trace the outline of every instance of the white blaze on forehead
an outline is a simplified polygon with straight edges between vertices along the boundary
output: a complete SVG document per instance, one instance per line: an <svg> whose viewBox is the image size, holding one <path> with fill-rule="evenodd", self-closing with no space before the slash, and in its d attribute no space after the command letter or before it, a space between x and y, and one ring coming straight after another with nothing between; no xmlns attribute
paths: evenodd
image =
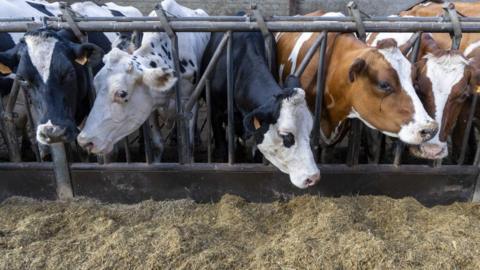
<svg viewBox="0 0 480 270"><path fill-rule="evenodd" d="M378 42L385 39L393 39L397 42L398 46L400 46L406 43L410 39L413 34L411 33L397 33L391 32L393 33L385 32L381 32L383 33L378 33L374 40L369 44L372 46L377 46Z"/></svg>
<svg viewBox="0 0 480 270"><path fill-rule="evenodd" d="M55 45L58 41L57 39L52 37L30 36L26 36L25 41L27 45L29 56L33 65L36 69L42 78L44 83L46 83L49 77L50 73L50 66Z"/></svg>
<svg viewBox="0 0 480 270"><path fill-rule="evenodd" d="M456 85L464 76L465 67L468 65L468 61L460 55L456 54L452 55L444 55L440 57L437 57L431 54L429 54L424 57L428 60L426 62L427 70L426 74L431 83L435 107L435 120L441 125L444 114L444 109L448 99L452 91L452 87ZM433 139L431 143L440 143L439 136L439 131Z"/></svg>
<svg viewBox="0 0 480 270"><path fill-rule="evenodd" d="M378 50L385 58L389 62L393 69L397 72L402 88L410 98L411 98L414 110L413 121L414 122L424 123L432 120L425 110L421 102L414 89L411 76L412 66L411 64L400 51L397 47L393 47Z"/></svg>

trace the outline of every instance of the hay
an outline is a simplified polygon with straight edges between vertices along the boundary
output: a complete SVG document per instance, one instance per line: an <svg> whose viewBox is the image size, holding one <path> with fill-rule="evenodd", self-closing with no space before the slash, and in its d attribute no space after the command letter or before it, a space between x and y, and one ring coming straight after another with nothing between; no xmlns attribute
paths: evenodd
<svg viewBox="0 0 480 270"><path fill-rule="evenodd" d="M42 202L21 198L12 198L0 205L0 269L320 269L480 269L480 204L456 204L431 208L425 208L413 199L395 200L383 197L344 197L335 199L306 196L295 198L288 202L263 204L249 203L238 197L227 195L217 204L197 204L188 200L160 202L148 201L134 205L102 204L88 199L79 199L72 202Z"/></svg>

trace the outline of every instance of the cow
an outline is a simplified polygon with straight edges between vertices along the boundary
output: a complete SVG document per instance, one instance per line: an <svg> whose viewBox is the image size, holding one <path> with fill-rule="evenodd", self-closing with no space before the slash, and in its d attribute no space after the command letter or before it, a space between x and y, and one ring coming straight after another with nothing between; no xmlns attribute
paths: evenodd
<svg viewBox="0 0 480 270"><path fill-rule="evenodd" d="M409 147L412 154L417 157L429 159L441 159L447 157L448 153L447 139L454 132L460 134L453 137L453 147L454 155L457 155L462 140L466 122L465 118L468 113L471 98L480 82L480 34L474 33L464 33L458 50L451 50L451 39L448 33L423 33L421 42L414 80L418 94L428 113L441 125L438 134L431 140L416 146ZM428 2L416 6L399 14L404 17L415 16L441 16L443 13L442 4ZM480 5L476 3L463 3L459 2L454 5L460 13L467 16L480 15ZM385 37L394 38L401 44L405 44L411 33L382 33L370 38L380 40Z"/></svg>
<svg viewBox="0 0 480 270"><path fill-rule="evenodd" d="M313 120L306 103L304 90L295 86L281 88L268 68L263 37L260 32L237 32L232 35L233 41L232 56L234 65L233 69L234 87L234 112L237 136L245 141L252 141L265 158L284 173L288 174L292 183L299 188L306 188L314 185L319 181L320 173L312 154L309 137L312 129ZM210 77L212 102L212 127L216 150L226 149L225 131L224 127L227 123L227 67L227 56L224 50ZM204 70L223 37L222 33L214 33L203 57L203 64Z"/></svg>
<svg viewBox="0 0 480 270"><path fill-rule="evenodd" d="M74 141L78 133L76 126L86 114L89 106L80 94L81 101L66 101L67 104L55 104L47 101L47 97L42 97L43 93L36 92L32 102L36 105L34 109L34 120L39 127L36 132L36 137L41 144L46 144L58 141ZM2 59L7 59L14 55L29 58L33 57L26 52L36 51L36 47L49 47L47 43L56 38L52 31L36 31L37 43L26 43L26 39L32 39L31 32L26 35L19 33L0 33L0 48ZM61 14L59 2L51 3L44 1L9 1L1 0L0 5L0 17L33 17L37 22L44 16L57 16ZM141 12L132 7L125 7L110 3L100 6L90 2L73 3L71 9L79 16L99 16L103 17L124 16L142 16ZM112 45L127 50L131 50L130 41L128 36L112 33L90 32L88 36L90 42L98 46L104 51L109 51ZM70 126L57 128L57 135L59 131L65 130L65 136L58 136L52 139L45 135L46 131L52 129L45 126L51 118L57 117L61 119L64 116L49 116L49 119L45 120L45 111L55 114L64 111L65 106L67 111L74 110L68 114L76 115L76 107L80 108L75 120L55 120L62 122L68 122ZM57 43L57 49L50 44L52 50L50 55L47 51L45 57L51 55L51 59L56 59L59 52L61 60L65 51L68 55L73 42L80 42L71 32L62 30L56 33L61 41ZM26 109L22 92L21 91L16 104L15 111L19 117L16 120L17 129L22 130L26 127ZM77 90L82 91L84 87L89 88L82 72L77 69L77 74L70 83L76 86L69 89L52 88L51 91L57 92ZM10 76L0 76L0 91L3 97L8 95L12 85L14 74ZM26 71L16 64L23 65L25 61L12 62L7 73L19 69ZM24 89L34 85L36 90L41 83L36 81L37 77L33 76L33 80L23 85ZM53 70L60 68L62 66L50 66L43 68L51 74ZM48 150L42 146L42 156L46 155ZM95 50L98 59L100 51L97 46ZM53 38L40 38L51 35ZM72 63L76 70L78 64ZM74 108L68 108L74 104ZM50 63L57 63L55 60ZM60 93L60 97L64 94Z"/></svg>
<svg viewBox="0 0 480 270"><path fill-rule="evenodd" d="M95 77L94 84L97 91L97 97L83 129L77 138L78 144L93 153L109 153L116 142L139 128L153 111L157 110L161 119L168 123L173 122L176 111L175 92L173 87L178 80L181 91L180 95L182 100L188 99L198 78L201 58L210 37L210 33L178 33L180 69L180 74L175 74L173 70L174 60L171 53L171 43L167 33L144 33L141 46L131 54L115 48L103 58L104 66ZM206 12L200 9L194 10L180 5L173 0L166 0L161 3L164 10L169 14L179 17L191 17L208 16ZM149 16L157 16L154 10Z"/></svg>
<svg viewBox="0 0 480 270"><path fill-rule="evenodd" d="M418 145L432 138L438 130L438 125L427 113L415 92L411 78L411 65L398 48L395 41L390 39L383 41L373 48L356 38L351 34L329 33L326 53L327 63L326 88L324 94L324 103L321 121L321 131L328 140L333 141L338 134L339 127L349 118L358 118L369 127L380 131L387 135L396 137L408 144ZM295 72L309 48L320 33L277 33L276 38L278 49L277 53L280 65L279 72L281 78L285 78ZM315 104L317 63L319 56L318 52L307 67L301 79L301 83L305 90L310 108L313 111ZM340 13L326 13L318 11L305 16L344 16Z"/></svg>

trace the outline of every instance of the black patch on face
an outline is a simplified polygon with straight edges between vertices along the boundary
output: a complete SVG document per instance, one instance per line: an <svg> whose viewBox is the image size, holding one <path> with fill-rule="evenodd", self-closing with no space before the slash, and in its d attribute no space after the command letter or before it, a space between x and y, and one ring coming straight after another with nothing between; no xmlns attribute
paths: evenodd
<svg viewBox="0 0 480 270"><path fill-rule="evenodd" d="M153 61L151 61L149 65L153 68L156 68L157 66L157 64Z"/></svg>
<svg viewBox="0 0 480 270"><path fill-rule="evenodd" d="M166 46L162 45L161 47L163 51L165 54L166 56L167 54L168 59L171 60L171 54L166 48Z"/></svg>
<svg viewBox="0 0 480 270"><path fill-rule="evenodd" d="M195 66L192 60L189 60L189 62L191 66L195 67Z"/></svg>
<svg viewBox="0 0 480 270"><path fill-rule="evenodd" d="M295 142L294 135L291 133L286 134L288 135L280 135L281 139L282 138L284 146L287 148L289 148L295 144Z"/></svg>
<svg viewBox="0 0 480 270"><path fill-rule="evenodd" d="M181 73L185 73L186 71L185 67L182 65L180 65L180 69Z"/></svg>
<svg viewBox="0 0 480 270"><path fill-rule="evenodd" d="M270 124L275 124L277 121L280 115L281 106L284 99L288 99L296 93L296 90L289 88L285 88L281 93L274 96L263 105L257 108L251 112L246 115L243 122L245 129L246 134L245 135L247 141L249 137L254 136L256 144L261 144L264 138L264 135L269 129ZM255 118L260 121L260 128L256 129L253 124L253 119ZM294 143L294 139L293 142L287 137L287 144ZM284 140L284 144L287 148L285 141Z"/></svg>
<svg viewBox="0 0 480 270"><path fill-rule="evenodd" d="M198 72L194 71L193 76L193 83L197 83L197 73Z"/></svg>
<svg viewBox="0 0 480 270"><path fill-rule="evenodd" d="M152 48L155 48L155 46L153 42L150 43L150 44Z"/></svg>
<svg viewBox="0 0 480 270"><path fill-rule="evenodd" d="M42 4L34 3L26 1L26 3L32 7L40 12L44 13L45 15L54 17L55 15L50 12L46 9L45 5Z"/></svg>
<svg viewBox="0 0 480 270"><path fill-rule="evenodd" d="M151 51L153 52L150 52L151 55L155 55L155 52Z"/></svg>
<svg viewBox="0 0 480 270"><path fill-rule="evenodd" d="M188 63L185 59L182 59L180 62L181 65L185 67L189 64Z"/></svg>

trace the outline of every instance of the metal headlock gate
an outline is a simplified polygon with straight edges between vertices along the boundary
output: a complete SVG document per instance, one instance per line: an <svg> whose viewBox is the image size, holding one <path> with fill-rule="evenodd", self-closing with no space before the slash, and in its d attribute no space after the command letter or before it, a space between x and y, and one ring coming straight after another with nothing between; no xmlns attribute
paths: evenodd
<svg viewBox="0 0 480 270"><path fill-rule="evenodd" d="M176 85L178 162L162 163L154 161L148 121L143 127L145 155L145 162L133 162L128 139L125 143L125 163L109 163L108 157L98 157L98 163L69 163L63 144L52 146L53 162L42 162L35 140L31 139L37 162L22 162L14 124L14 105L21 87L15 82L6 106L0 102L1 124L2 135L8 145L10 162L0 163L0 201L11 196L18 195L44 199L63 199L79 196L93 197L107 202L136 202L146 199L162 200L166 199L189 198L204 202L217 200L225 193L238 194L252 201L268 201L287 198L300 194L319 194L323 196L359 195L387 195L395 198L413 196L426 205L445 204L457 201L478 201L480 197L479 167L480 161L480 146L476 150L475 160L469 164L464 164L470 131L472 127L477 98L474 94L465 137L457 165L443 165L438 161L433 164L426 161L419 165L401 163L404 145L396 143L393 162L389 164L380 163L380 151L376 152L373 163L360 164L362 126L359 121L353 121L348 139L347 158L345 164L319 164L322 179L316 186L307 190L300 190L291 185L287 175L266 164L246 163L240 164L235 162L235 153L233 82L232 33L239 31L262 31L266 41L267 55L274 53L269 45L272 40L270 32L322 32L309 50L295 75L300 77L315 52L320 52L318 70L323 70L328 32L356 32L359 39L365 39L366 32L409 32L416 33L411 40L414 49L410 61L416 60L422 32L451 32L454 48L458 48L462 32L480 32L480 18L470 18L458 17L453 5L445 5L445 17L387 17L363 18L354 2L348 4L350 16L342 18L276 16L265 18L253 7L250 16L222 16L177 18L167 16L160 6L156 8L158 17L79 18L74 16L63 6L63 17L44 17L41 23L29 18L0 19L0 32L23 32L42 27L54 29L72 29L78 37L89 31L114 32L166 32L172 41L172 54L178 75L179 65L176 32L225 32L224 36L188 101L180 105L179 84ZM228 106L228 163L212 163L210 99L208 76L212 71L223 50L227 50ZM206 115L207 157L204 162L195 162L195 153L188 143L187 121L191 115L191 110L206 88ZM324 72L317 72L317 94L312 141L314 151L318 154L322 149L318 142L323 91L326 77ZM379 145L385 139L379 135ZM33 123L29 112L29 122Z"/></svg>

